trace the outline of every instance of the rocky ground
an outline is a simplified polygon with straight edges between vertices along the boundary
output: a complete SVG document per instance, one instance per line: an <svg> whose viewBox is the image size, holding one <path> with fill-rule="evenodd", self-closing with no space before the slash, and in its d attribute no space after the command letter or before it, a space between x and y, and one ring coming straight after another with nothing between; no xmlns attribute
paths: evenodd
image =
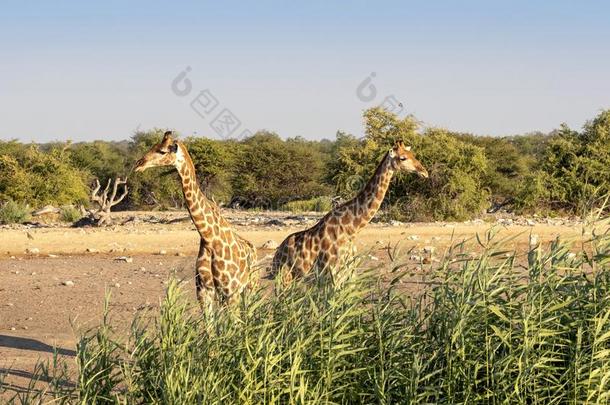
<svg viewBox="0 0 610 405"><path fill-rule="evenodd" d="M185 212L125 212L116 215L117 226L105 228L70 228L67 224L49 223L49 219L39 218L32 224L0 227L0 321L0 374L7 374L4 382L5 396L25 388L37 359L49 358L55 347L62 356L73 358L77 332L99 323L105 294L111 292L112 323L119 329L128 327L135 314L144 312L154 314L170 277L176 277L184 281L186 291L192 290L194 300L194 261L198 246L198 236ZM447 247L456 242L469 238L472 250L477 250L476 234L483 234L494 226L502 236L514 236L510 246L523 254L531 243L548 242L560 235L565 238L582 238L583 223L577 219L516 218L504 215L461 223L372 223L358 235L356 244L359 252L366 252L369 262L383 263L388 260L388 248L400 244L406 264L413 269L414 277L406 282L420 289L425 287L425 272L438 261ZM314 224L321 215L314 213L296 215L272 212L246 212L227 210L223 213L243 236L252 241L259 249L260 271L264 275L274 249L288 234Z"/></svg>

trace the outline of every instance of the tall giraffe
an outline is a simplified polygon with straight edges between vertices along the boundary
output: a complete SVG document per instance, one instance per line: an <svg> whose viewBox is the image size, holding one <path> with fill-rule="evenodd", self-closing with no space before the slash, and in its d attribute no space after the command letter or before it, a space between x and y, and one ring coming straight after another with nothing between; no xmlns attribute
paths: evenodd
<svg viewBox="0 0 610 405"><path fill-rule="evenodd" d="M215 293L220 301L230 302L250 281L254 282L257 274L253 268L256 261L256 250L252 244L238 235L230 226L221 214L217 205L204 196L197 182L195 168L186 147L183 143L172 139L172 131L166 131L161 142L155 145L140 159L136 162L135 171L140 172L152 167L163 166L174 166L180 175L183 191L191 218L200 236L200 245L199 252L196 262L196 283L197 297L202 307L209 305L213 302Z"/></svg>
<svg viewBox="0 0 610 405"><path fill-rule="evenodd" d="M398 141L385 155L378 166L373 176L363 189L351 200L333 209L311 228L291 234L282 243L277 249L272 262L271 275L275 277L279 274L284 285L293 279L306 275L314 268L318 271L328 271L332 279L336 281L337 273L345 257L353 248L353 239L357 232L368 224L378 210L388 189L394 173L400 170L417 173L420 177L427 178L429 173L416 158L409 147L405 147L402 141Z"/></svg>

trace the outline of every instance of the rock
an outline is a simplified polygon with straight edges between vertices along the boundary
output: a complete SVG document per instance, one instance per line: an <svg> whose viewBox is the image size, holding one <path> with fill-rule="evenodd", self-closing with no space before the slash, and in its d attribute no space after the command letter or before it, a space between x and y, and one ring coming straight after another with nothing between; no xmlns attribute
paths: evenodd
<svg viewBox="0 0 610 405"><path fill-rule="evenodd" d="M181 252L177 252L175 255L175 256L180 257L184 257L185 255L185 254Z"/></svg>
<svg viewBox="0 0 610 405"><path fill-rule="evenodd" d="M407 238L410 240L419 240L419 237L416 235L411 235Z"/></svg>
<svg viewBox="0 0 610 405"><path fill-rule="evenodd" d="M116 258L115 257L115 261L122 261L127 263L131 263L133 262L133 258L125 256L121 256Z"/></svg>
<svg viewBox="0 0 610 405"><path fill-rule="evenodd" d="M422 257L417 255L411 255L409 258L410 260L420 262L422 259Z"/></svg>
<svg viewBox="0 0 610 405"><path fill-rule="evenodd" d="M576 256L576 253L571 252L567 254L567 258L571 260L576 258L577 254Z"/></svg>
<svg viewBox="0 0 610 405"><path fill-rule="evenodd" d="M17 329L15 327L11 327L10 329L11 331L15 331Z"/></svg>
<svg viewBox="0 0 610 405"><path fill-rule="evenodd" d="M120 283L116 283L115 282L114 287L119 288L120 288L121 284L120 286Z"/></svg>
<svg viewBox="0 0 610 405"><path fill-rule="evenodd" d="M158 253L158 255L166 255L167 253L167 251L165 250L160 250Z"/></svg>
<svg viewBox="0 0 610 405"><path fill-rule="evenodd" d="M530 246L537 246L539 241L539 239L538 235L535 234L531 234L529 238L529 242Z"/></svg>
<svg viewBox="0 0 610 405"><path fill-rule="evenodd" d="M40 250L38 248L32 247L34 248L27 248L25 252L28 254L36 255L40 253Z"/></svg>
<svg viewBox="0 0 610 405"><path fill-rule="evenodd" d="M51 205L48 205L34 212L30 215L34 216L38 216L48 214L56 214L60 212L60 209L55 207Z"/></svg>
<svg viewBox="0 0 610 405"><path fill-rule="evenodd" d="M74 286L74 282L70 280L68 280L63 282L62 281L62 285L67 286Z"/></svg>
<svg viewBox="0 0 610 405"><path fill-rule="evenodd" d="M379 258L375 256L371 255L369 255L369 258L374 261L379 261Z"/></svg>
<svg viewBox="0 0 610 405"><path fill-rule="evenodd" d="M389 223L389 225L394 226L399 226L404 225L404 223L400 221L394 220L390 220Z"/></svg>
<svg viewBox="0 0 610 405"><path fill-rule="evenodd" d="M12 307L14 306L14 304L9 302L9 303L6 304L7 306Z"/></svg>
<svg viewBox="0 0 610 405"><path fill-rule="evenodd" d="M86 252L93 253L98 253L99 251L98 249L94 248L88 248L87 247Z"/></svg>
<svg viewBox="0 0 610 405"><path fill-rule="evenodd" d="M424 252L428 254L433 254L435 252L436 248L433 246L425 246L423 249Z"/></svg>
<svg viewBox="0 0 610 405"><path fill-rule="evenodd" d="M430 239L433 241L440 241L442 238L439 236L434 236Z"/></svg>
<svg viewBox="0 0 610 405"><path fill-rule="evenodd" d="M278 245L278 243L274 240L268 240L260 247L263 249L277 249Z"/></svg>
<svg viewBox="0 0 610 405"><path fill-rule="evenodd" d="M536 221L535 221L531 219L527 219L526 222L527 225L530 226L534 226L536 225Z"/></svg>
<svg viewBox="0 0 610 405"><path fill-rule="evenodd" d="M57 258L58 256L59 255L51 254L46 255L50 258Z"/></svg>
<svg viewBox="0 0 610 405"><path fill-rule="evenodd" d="M276 219L271 219L264 223L264 225L269 226L286 226L286 223L280 220Z"/></svg>
<svg viewBox="0 0 610 405"><path fill-rule="evenodd" d="M428 257L425 257L422 262L424 264L429 264L433 261Z"/></svg>

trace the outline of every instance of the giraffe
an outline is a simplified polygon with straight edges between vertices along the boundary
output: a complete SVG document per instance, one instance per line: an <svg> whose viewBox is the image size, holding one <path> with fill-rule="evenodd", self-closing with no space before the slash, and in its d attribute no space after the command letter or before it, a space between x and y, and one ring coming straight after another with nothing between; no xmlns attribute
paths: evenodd
<svg viewBox="0 0 610 405"><path fill-rule="evenodd" d="M172 138L172 131L166 131L161 142L155 145L140 159L136 163L134 170L139 173L151 167L166 166L174 166L177 170L181 180L183 191L191 218L200 236L200 244L195 275L197 298L202 308L211 305L215 297L226 303L232 302L247 284L256 282L257 273L253 268L256 261L256 250L252 244L237 234L221 214L217 205L205 197L197 182L194 165L184 144Z"/></svg>
<svg viewBox="0 0 610 405"><path fill-rule="evenodd" d="M282 242L276 251L272 261L271 276L276 277L280 274L282 284L287 284L292 280L306 275L313 269L329 273L331 281L338 283L337 273L347 254L353 251L353 239L358 231L367 225L379 208L389 187L392 178L395 172L400 171L413 172L424 178L428 178L428 172L415 157L410 147L406 147L400 139L384 156L371 179L355 198L334 208L311 228L291 234Z"/></svg>

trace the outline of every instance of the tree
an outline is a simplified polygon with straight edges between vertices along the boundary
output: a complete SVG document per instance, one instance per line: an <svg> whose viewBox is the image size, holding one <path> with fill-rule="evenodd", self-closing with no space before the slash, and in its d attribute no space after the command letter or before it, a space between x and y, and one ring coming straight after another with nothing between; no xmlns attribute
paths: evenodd
<svg viewBox="0 0 610 405"><path fill-rule="evenodd" d="M247 205L268 208L276 207L290 200L304 199L327 194L331 189L323 183L325 164L325 158L322 153L312 148L310 144L302 139L290 139L284 142L277 134L265 131L261 131L243 141L240 153L235 165L235 173L232 181L234 193L234 198L238 198Z"/></svg>
<svg viewBox="0 0 610 405"><path fill-rule="evenodd" d="M70 159L70 151L66 148L55 147L45 153L35 144L23 149L12 147L13 155L0 155L0 198L30 204L35 207L50 204L60 205L86 202L88 189L86 185L89 172L74 167Z"/></svg>
<svg viewBox="0 0 610 405"><path fill-rule="evenodd" d="M480 213L488 204L489 193L482 188L483 180L488 168L488 163L482 148L461 141L444 130L431 129L419 134L419 125L413 117L400 118L395 115L380 108L373 108L365 112L365 138L357 142L342 135L345 146L338 150L336 158L338 162L334 168L338 171L334 178L338 189L346 198L353 196L372 175L379 161L397 139L401 139L412 148L418 158L430 173L430 179L421 179L413 175L398 174L393 181L393 185L387 193L385 207L392 210L395 216L409 220L438 219L465 219Z"/></svg>

